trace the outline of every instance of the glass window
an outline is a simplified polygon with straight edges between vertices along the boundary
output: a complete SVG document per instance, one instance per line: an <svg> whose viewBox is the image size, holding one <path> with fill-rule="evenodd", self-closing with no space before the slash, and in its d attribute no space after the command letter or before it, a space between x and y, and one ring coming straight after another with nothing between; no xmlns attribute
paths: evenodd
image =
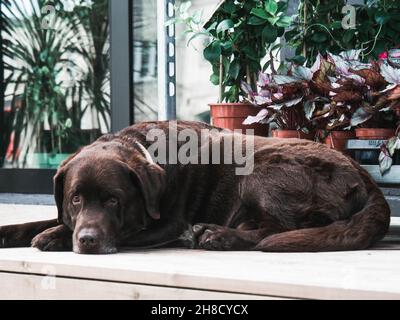
<svg viewBox="0 0 400 320"><path fill-rule="evenodd" d="M157 0L132 0L133 6L133 71L134 93L133 97L134 101L134 116L135 122L145 121L157 119L158 111L157 59Z"/></svg>
<svg viewBox="0 0 400 320"><path fill-rule="evenodd" d="M12 0L2 2L1 9L2 21L2 58L4 69L4 123L1 140L3 145L0 156L0 168L56 168L62 160L82 146L90 143L102 134L110 131L109 31L108 0L57 0L50 2L43 0Z"/></svg>

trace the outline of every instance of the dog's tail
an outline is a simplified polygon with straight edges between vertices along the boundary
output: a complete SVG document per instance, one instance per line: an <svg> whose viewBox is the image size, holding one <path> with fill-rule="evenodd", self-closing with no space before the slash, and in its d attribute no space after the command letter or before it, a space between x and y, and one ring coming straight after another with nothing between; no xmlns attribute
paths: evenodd
<svg viewBox="0 0 400 320"><path fill-rule="evenodd" d="M306 252L329 251L359 250L366 249L384 237L388 230L390 222L390 209L381 191L366 171L360 168L360 173L366 185L368 196L366 203L362 210L357 212L347 220L336 221L329 225L323 227L294 230L272 235L265 238L255 246L255 250L275 252Z"/></svg>

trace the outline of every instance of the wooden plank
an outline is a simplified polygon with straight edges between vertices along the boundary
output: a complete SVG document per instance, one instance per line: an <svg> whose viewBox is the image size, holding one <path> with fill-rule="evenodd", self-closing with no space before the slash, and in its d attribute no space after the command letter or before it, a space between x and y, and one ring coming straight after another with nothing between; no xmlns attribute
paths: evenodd
<svg viewBox="0 0 400 320"><path fill-rule="evenodd" d="M200 299L223 300L275 300L284 298L271 297L255 295L235 294L223 292L203 291L199 290L152 286L123 283L78 279L9 273L0 273L0 281L1 285L0 296L0 300L18 300L22 299L37 300L87 300L91 299L100 300L112 299L121 300L167 300L172 298L179 300L196 300Z"/></svg>
<svg viewBox="0 0 400 320"><path fill-rule="evenodd" d="M115 255L78 255L73 253L43 252L30 248L0 249L0 271L7 272L40 275L54 274L61 278L69 277L95 281L104 281L161 287L170 287L185 290L221 291L237 294L251 294L265 296L296 298L329 299L400 299L400 245L399 218L393 218L391 231L387 239L372 250L345 252L311 253L272 253L250 252L214 252L198 250L178 250L166 249L139 251L124 251ZM0 222L4 216L0 215Z"/></svg>
<svg viewBox="0 0 400 320"><path fill-rule="evenodd" d="M16 224L44 220L57 219L57 210L55 206L39 205L26 205L4 204L0 204L0 226L3 225Z"/></svg>

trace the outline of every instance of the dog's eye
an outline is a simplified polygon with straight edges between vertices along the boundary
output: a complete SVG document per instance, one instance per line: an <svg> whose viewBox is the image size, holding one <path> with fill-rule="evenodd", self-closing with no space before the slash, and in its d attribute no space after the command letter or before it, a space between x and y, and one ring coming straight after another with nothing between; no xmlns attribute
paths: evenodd
<svg viewBox="0 0 400 320"><path fill-rule="evenodd" d="M119 201L118 200L116 197L112 197L108 198L106 202L107 202L107 204L113 205L117 205Z"/></svg>
<svg viewBox="0 0 400 320"><path fill-rule="evenodd" d="M74 195L72 199L72 203L75 205L80 204L81 200L81 197L78 195Z"/></svg>

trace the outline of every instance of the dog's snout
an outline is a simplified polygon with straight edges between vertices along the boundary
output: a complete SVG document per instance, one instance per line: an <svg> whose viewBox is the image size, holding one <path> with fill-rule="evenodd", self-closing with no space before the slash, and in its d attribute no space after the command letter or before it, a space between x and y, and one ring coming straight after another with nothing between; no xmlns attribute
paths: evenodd
<svg viewBox="0 0 400 320"><path fill-rule="evenodd" d="M81 245L87 247L93 247L97 245L98 241L98 235L96 231L92 229L84 229L80 231L78 235L78 240L80 244Z"/></svg>

